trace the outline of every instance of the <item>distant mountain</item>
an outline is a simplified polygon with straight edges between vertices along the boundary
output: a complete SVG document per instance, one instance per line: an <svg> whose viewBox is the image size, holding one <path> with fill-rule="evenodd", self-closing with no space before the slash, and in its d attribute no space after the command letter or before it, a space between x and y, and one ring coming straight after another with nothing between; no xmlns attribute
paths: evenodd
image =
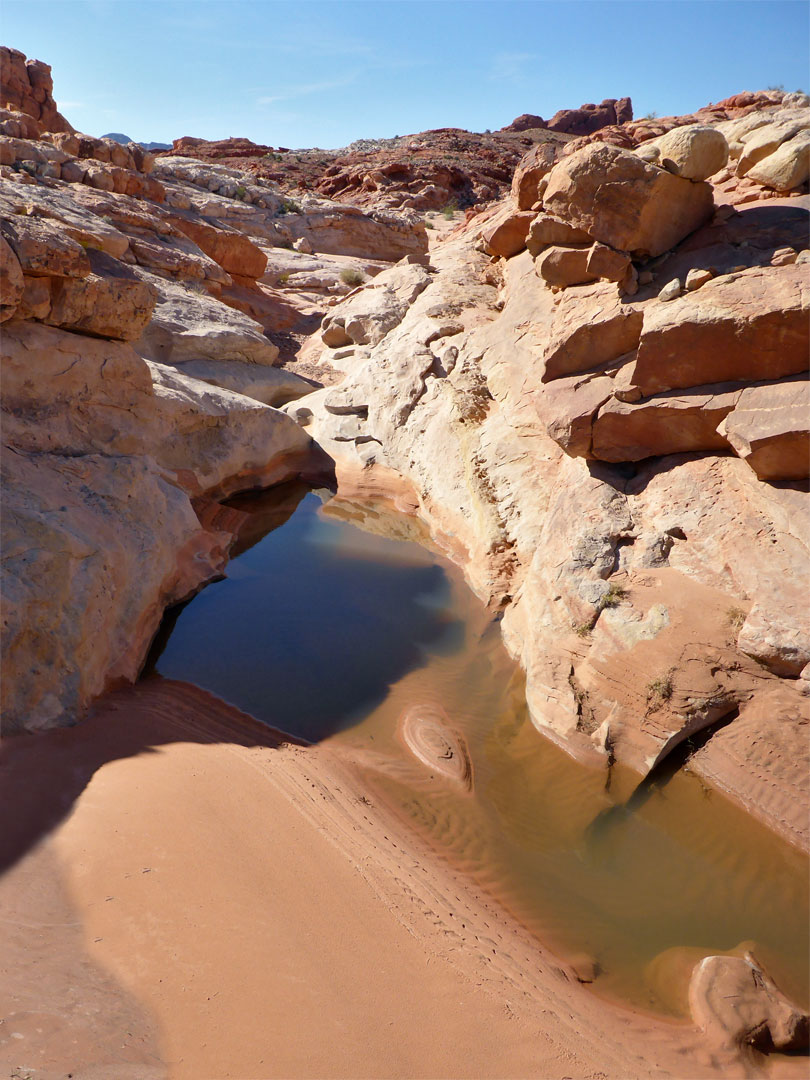
<svg viewBox="0 0 810 1080"><path fill-rule="evenodd" d="M137 144L148 151L158 150L166 150L171 149L171 144L159 142L141 142ZM101 136L101 138L108 138L125 145L127 143L135 141L125 134L116 132L117 133L107 133Z"/></svg>

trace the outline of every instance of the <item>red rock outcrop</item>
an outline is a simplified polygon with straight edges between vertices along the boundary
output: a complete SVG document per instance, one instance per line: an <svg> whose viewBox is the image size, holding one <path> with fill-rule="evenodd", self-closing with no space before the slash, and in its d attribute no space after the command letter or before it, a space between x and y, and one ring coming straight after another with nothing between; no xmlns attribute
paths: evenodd
<svg viewBox="0 0 810 1080"><path fill-rule="evenodd" d="M638 353L631 375L632 383L645 395L712 382L772 380L806 371L808 354L808 310L810 306L807 277L800 266L791 265L771 268L754 268L743 273L719 277L705 284L697 293L687 295L668 304L655 305L646 310Z"/></svg>
<svg viewBox="0 0 810 1080"><path fill-rule="evenodd" d="M611 125L626 123L633 120L633 112L631 99L627 97L620 99L605 99L599 106L592 103L582 105L579 109L560 110L544 125L552 131L579 136L588 135Z"/></svg>
<svg viewBox="0 0 810 1080"><path fill-rule="evenodd" d="M535 114L522 114L510 123L500 130L507 132L522 132L528 130L543 128L547 126L544 120L539 116Z"/></svg>
<svg viewBox="0 0 810 1080"><path fill-rule="evenodd" d="M18 50L0 46L0 106L18 111L31 117L39 123L40 132L74 132L73 128L58 111L53 96L53 83L50 66L38 60L29 60Z"/></svg>

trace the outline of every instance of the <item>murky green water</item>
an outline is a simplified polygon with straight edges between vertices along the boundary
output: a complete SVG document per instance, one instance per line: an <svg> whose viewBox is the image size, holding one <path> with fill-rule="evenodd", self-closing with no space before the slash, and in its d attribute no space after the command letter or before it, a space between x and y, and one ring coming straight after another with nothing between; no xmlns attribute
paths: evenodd
<svg viewBox="0 0 810 1080"><path fill-rule="evenodd" d="M542 940L565 957L586 952L599 966L596 990L665 1012L683 1008L680 953L667 950L729 951L748 941L784 991L808 1003L808 868L807 859L685 771L665 777L626 804L616 803L605 789L605 773L578 765L534 730L525 713L522 674L506 655L496 626L464 584L458 570L432 551L419 523L377 506L322 501L315 495L290 487L234 501L250 516L226 580L207 587L167 627L152 657L157 672L202 686L273 726L310 740L337 739L421 835L492 894ZM473 775L472 793L434 773L411 754L398 734L399 718L416 704L439 708L468 745Z"/></svg>

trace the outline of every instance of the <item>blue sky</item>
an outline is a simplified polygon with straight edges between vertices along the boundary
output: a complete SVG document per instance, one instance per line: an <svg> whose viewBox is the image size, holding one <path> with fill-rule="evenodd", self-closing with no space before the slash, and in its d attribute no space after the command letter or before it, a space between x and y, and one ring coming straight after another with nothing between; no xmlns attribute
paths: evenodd
<svg viewBox="0 0 810 1080"><path fill-rule="evenodd" d="M654 110L660 115L686 112L739 91L783 84L787 89L808 88L809 5L803 0L498 0L377 0L286 3L282 0L1 0L2 42L53 65L56 99L73 126L92 135L118 130L138 140L169 141L184 134L214 139L239 135L274 146L335 148L362 137L390 137L442 126L495 130L525 111L549 117L558 109L610 97L631 96L637 116Z"/></svg>

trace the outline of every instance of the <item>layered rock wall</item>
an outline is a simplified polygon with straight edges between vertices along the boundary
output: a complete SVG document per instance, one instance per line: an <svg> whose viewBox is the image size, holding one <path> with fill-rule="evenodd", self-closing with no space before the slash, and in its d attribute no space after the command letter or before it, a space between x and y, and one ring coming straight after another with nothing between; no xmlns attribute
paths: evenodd
<svg viewBox="0 0 810 1080"><path fill-rule="evenodd" d="M347 373L343 383L286 406L336 461L342 482L371 490L394 475L409 481L412 500L478 592L501 615L504 640L526 670L528 707L536 725L576 756L608 768L617 761L646 776L681 742L720 723L735 734L733 754L696 757L694 765L792 841L806 847L807 685L810 638L806 606L810 540L807 497L798 476L807 479L807 200L800 198L717 209L706 173L726 154L715 137L687 133L660 164L612 146L587 145L544 170L533 211L504 207L483 228L472 223L432 250L429 284L375 345L331 348L323 356ZM365 289L351 299L352 310L362 309ZM764 758L757 743L779 749ZM766 706L779 692L779 713Z"/></svg>

